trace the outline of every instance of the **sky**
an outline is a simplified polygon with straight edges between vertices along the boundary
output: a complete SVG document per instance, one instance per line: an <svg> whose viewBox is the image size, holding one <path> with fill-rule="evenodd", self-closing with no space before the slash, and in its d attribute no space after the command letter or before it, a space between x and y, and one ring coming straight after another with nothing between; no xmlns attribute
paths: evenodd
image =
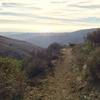
<svg viewBox="0 0 100 100"><path fill-rule="evenodd" d="M100 24L100 0L0 0L0 31L3 32L69 32L82 29L93 28L99 28Z"/></svg>

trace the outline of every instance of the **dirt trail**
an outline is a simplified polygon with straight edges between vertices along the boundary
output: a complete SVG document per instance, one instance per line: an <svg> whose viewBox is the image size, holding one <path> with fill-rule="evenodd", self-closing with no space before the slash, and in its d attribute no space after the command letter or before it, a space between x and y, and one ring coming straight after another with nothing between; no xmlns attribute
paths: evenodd
<svg viewBox="0 0 100 100"><path fill-rule="evenodd" d="M55 74L53 78L51 75L47 75L49 76L44 80L43 80L42 84L43 85L37 88L35 88L35 93L34 90L30 92L30 95L34 95L34 97L29 99L25 99L28 100L79 100L77 92L75 90L75 83L73 83L75 79L75 77L73 73L72 72L72 50L71 48L67 48L63 50L62 51L62 55L64 56L60 57L60 58L57 62L57 64L55 68L55 72L54 72Z"/></svg>
<svg viewBox="0 0 100 100"><path fill-rule="evenodd" d="M46 88L43 93L44 93L44 99L42 100L78 100L77 95L74 91L73 86L74 88L73 83L72 79L73 81L75 77L74 76L72 73L72 66L71 68L72 64L72 52L71 54L72 49L70 48L66 48L68 49L64 49L62 52L63 54L63 58L62 56L60 60L59 60L57 65L55 69L55 77L50 77L49 75L48 80L47 84L48 82L48 84Z"/></svg>

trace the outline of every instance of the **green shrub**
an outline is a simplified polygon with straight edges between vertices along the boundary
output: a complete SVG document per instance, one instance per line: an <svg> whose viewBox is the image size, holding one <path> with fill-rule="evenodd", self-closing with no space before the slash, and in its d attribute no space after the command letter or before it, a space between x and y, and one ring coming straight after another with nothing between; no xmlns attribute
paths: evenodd
<svg viewBox="0 0 100 100"><path fill-rule="evenodd" d="M21 72L22 62L15 59L6 57L7 58L0 57L0 100L16 100L16 99L15 98L19 98L19 97L21 98L21 94L24 92L22 92L24 87L23 88L24 84L23 86L24 82L24 75L22 71ZM18 100L19 100L21 99L17 99Z"/></svg>
<svg viewBox="0 0 100 100"><path fill-rule="evenodd" d="M82 51L84 54L89 55L90 51L91 52L95 49L93 45L92 46L90 42L86 42L86 44L85 42L82 48Z"/></svg>
<svg viewBox="0 0 100 100"><path fill-rule="evenodd" d="M39 53L32 52L32 57L28 58L26 62L25 60L25 64L23 69L26 73L28 78L31 79L37 76L40 76L41 74L45 74L45 70L47 69L48 65L48 58L45 52L44 51L42 52L37 52Z"/></svg>
<svg viewBox="0 0 100 100"><path fill-rule="evenodd" d="M94 82L99 82L100 80L100 48L98 48L93 52L91 53L89 58L87 60L88 71L90 80L92 80Z"/></svg>

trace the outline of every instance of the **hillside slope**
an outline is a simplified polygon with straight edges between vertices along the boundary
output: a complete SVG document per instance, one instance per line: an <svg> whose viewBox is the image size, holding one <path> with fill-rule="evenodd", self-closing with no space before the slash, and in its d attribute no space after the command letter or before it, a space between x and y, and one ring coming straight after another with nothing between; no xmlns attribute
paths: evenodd
<svg viewBox="0 0 100 100"><path fill-rule="evenodd" d="M0 37L0 55L5 56L10 56L20 58L22 58L26 56L30 56L30 53L33 51L37 51L41 49L41 48L35 45L28 43L24 41L21 41L13 39L8 38L1 36Z"/></svg>

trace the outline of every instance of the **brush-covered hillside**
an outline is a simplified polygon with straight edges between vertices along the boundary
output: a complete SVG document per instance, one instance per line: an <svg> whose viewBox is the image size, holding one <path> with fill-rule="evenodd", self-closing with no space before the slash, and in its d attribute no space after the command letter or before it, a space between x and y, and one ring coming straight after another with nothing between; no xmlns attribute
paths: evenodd
<svg viewBox="0 0 100 100"><path fill-rule="evenodd" d="M87 35L85 39L85 43L79 44L69 44L69 46L62 46L56 43L50 45L47 49L40 51L37 53L33 51L31 52L31 56L24 60L19 60L15 58L9 57L0 57L0 100L100 100L100 30L97 30Z"/></svg>
<svg viewBox="0 0 100 100"><path fill-rule="evenodd" d="M3 56L9 56L14 57L20 59L21 59L25 57L31 56L30 52L31 53L32 51L36 51L35 52L43 49L39 47L30 43L23 41L13 39L2 36L0 36L0 55Z"/></svg>

